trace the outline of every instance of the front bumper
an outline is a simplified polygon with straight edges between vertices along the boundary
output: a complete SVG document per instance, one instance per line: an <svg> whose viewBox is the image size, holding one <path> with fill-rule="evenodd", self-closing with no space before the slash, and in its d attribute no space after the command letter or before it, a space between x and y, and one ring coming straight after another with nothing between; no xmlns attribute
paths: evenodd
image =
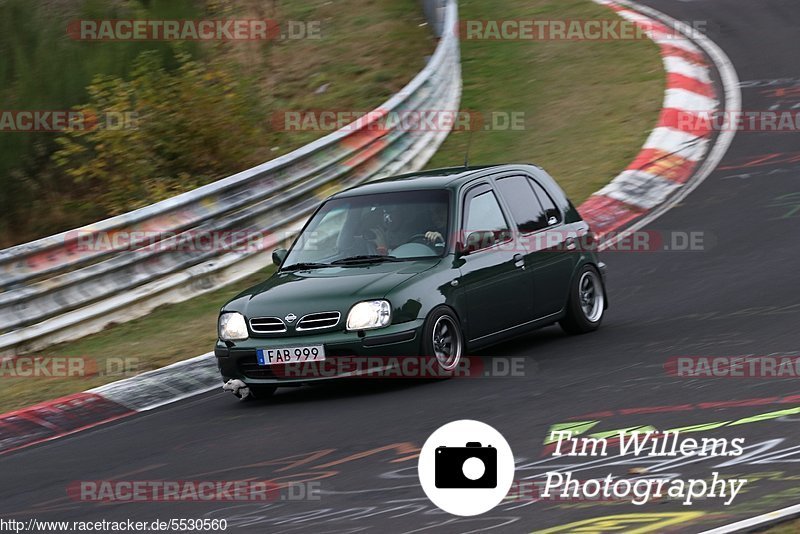
<svg viewBox="0 0 800 534"><path fill-rule="evenodd" d="M397 359L405 356L418 357L421 353L421 331L424 321L420 319L364 332L363 338L355 332L338 331L309 335L274 338L253 338L229 344L218 340L214 351L223 382L233 379L240 379L248 385L295 385L358 375L350 373L335 373L331 371L338 369L337 360L347 361L343 369L350 369L354 358L366 358L371 357ZM326 360L324 365L317 363L262 366L257 363L256 349L311 345L321 345L325 347Z"/></svg>

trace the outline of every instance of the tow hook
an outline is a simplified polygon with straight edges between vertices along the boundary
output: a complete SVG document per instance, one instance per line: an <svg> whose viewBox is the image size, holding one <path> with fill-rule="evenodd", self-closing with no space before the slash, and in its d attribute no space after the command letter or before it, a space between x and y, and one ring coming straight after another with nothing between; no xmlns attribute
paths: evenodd
<svg viewBox="0 0 800 534"><path fill-rule="evenodd" d="M241 401L245 401L254 398L250 389L243 381L237 379L230 379L224 384L222 389L225 391L229 391Z"/></svg>

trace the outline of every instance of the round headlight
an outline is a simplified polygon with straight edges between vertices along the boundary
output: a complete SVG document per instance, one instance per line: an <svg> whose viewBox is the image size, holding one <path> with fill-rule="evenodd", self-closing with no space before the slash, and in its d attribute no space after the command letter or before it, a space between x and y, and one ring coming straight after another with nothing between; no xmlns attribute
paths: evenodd
<svg viewBox="0 0 800 534"><path fill-rule="evenodd" d="M347 330L364 330L384 327L391 323L391 306L389 302L385 300L376 300L374 301L367 301L358 303L352 307L348 315L346 325Z"/></svg>
<svg viewBox="0 0 800 534"><path fill-rule="evenodd" d="M237 312L228 312L220 314L218 328L219 338L224 341L233 341L248 339L248 333L245 319L243 315Z"/></svg>

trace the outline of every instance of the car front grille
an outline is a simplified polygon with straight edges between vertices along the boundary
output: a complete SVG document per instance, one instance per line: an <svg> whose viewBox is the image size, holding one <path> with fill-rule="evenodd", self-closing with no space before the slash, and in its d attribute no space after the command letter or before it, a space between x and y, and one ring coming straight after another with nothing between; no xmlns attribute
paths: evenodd
<svg viewBox="0 0 800 534"><path fill-rule="evenodd" d="M339 322L341 315L337 310L332 312L326 312L314 313L303 316L298 322L296 326L296 330L301 331L315 330L319 329L328 328L336 326Z"/></svg>
<svg viewBox="0 0 800 534"><path fill-rule="evenodd" d="M279 317L258 317L250 319L250 327L253 332L261 334L276 333L286 332L286 325Z"/></svg>

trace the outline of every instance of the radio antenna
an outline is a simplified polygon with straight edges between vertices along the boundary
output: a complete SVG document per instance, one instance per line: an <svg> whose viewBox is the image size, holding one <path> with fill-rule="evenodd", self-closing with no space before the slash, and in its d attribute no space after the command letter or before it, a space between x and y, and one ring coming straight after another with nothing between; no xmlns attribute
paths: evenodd
<svg viewBox="0 0 800 534"><path fill-rule="evenodd" d="M468 163L469 153L471 146L471 142L473 133L473 129L470 127L467 144L464 157L464 167L466 168L468 167Z"/></svg>

